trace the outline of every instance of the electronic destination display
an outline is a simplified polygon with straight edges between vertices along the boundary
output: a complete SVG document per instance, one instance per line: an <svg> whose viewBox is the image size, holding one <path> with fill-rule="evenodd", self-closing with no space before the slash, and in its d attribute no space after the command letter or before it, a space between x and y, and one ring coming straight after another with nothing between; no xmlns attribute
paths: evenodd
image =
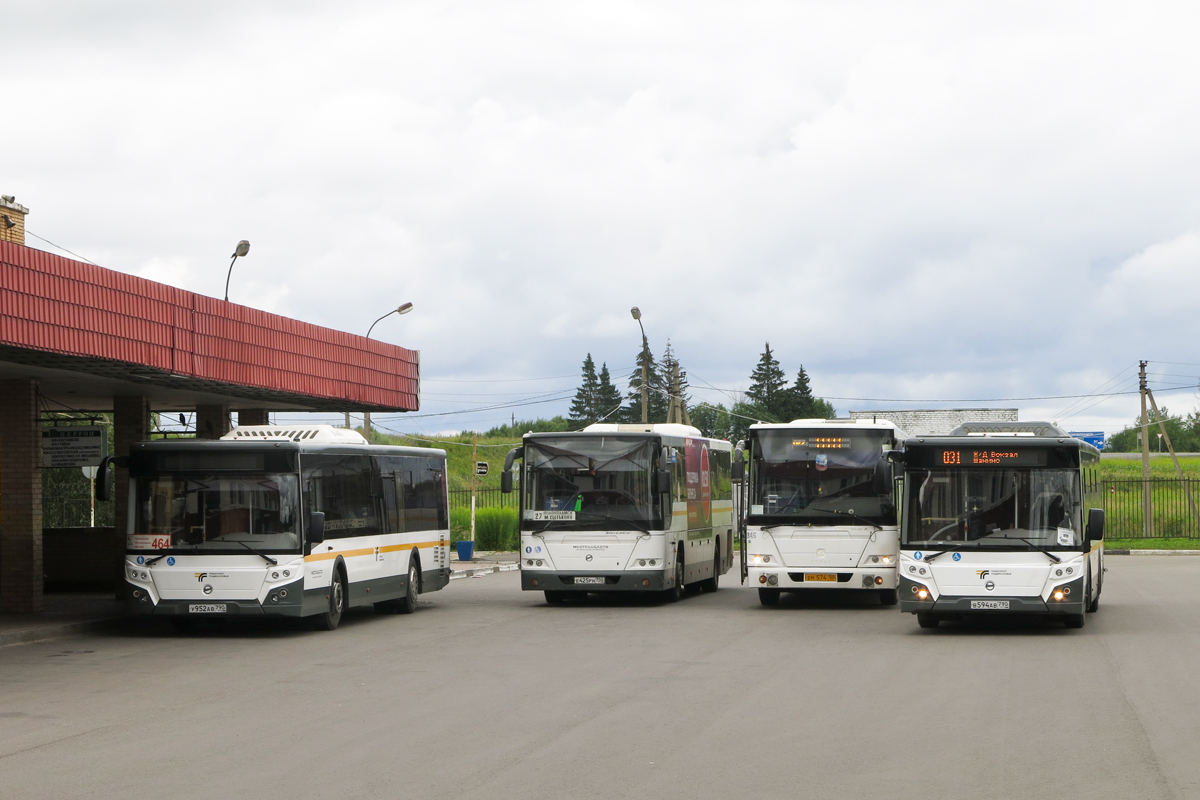
<svg viewBox="0 0 1200 800"><path fill-rule="evenodd" d="M995 467L1018 466L1047 466L1047 450L1043 448L1033 448L1023 449L1000 447L961 447L963 448L943 449L935 459L935 464L942 466L978 466Z"/></svg>

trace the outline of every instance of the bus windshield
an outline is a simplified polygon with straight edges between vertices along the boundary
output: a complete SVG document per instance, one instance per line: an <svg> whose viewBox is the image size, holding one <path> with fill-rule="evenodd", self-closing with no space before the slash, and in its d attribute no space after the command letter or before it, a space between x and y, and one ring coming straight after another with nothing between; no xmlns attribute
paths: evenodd
<svg viewBox="0 0 1200 800"><path fill-rule="evenodd" d="M657 450L657 440L604 435L537 439L527 441L525 448L526 482L522 529L536 531L556 528L578 530L639 530L658 525L658 503L651 490L651 477Z"/></svg>
<svg viewBox="0 0 1200 800"><path fill-rule="evenodd" d="M931 469L907 471L905 480L906 510L902 539L903 544L927 546L942 544L1036 548L1072 547L1082 545L1082 507L1078 469Z"/></svg>
<svg viewBox="0 0 1200 800"><path fill-rule="evenodd" d="M891 440L890 432L875 430L851 431L832 429L752 430L752 477L748 514L760 524L782 524L861 525L865 522L880 525L895 525L891 486L875 486L874 475L883 455L883 444Z"/></svg>
<svg viewBox="0 0 1200 800"><path fill-rule="evenodd" d="M230 472L160 474L134 478L132 489L136 503L132 532L127 539L130 550L172 550L245 553L248 548L259 552L299 552L301 540L299 523L298 479L295 474Z"/></svg>

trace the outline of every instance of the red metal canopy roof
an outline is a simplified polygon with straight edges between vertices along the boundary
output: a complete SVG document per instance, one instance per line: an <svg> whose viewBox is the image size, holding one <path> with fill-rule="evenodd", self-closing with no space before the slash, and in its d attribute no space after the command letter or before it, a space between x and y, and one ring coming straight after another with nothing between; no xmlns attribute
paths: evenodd
<svg viewBox="0 0 1200 800"><path fill-rule="evenodd" d="M107 410L113 395L146 394L155 409L188 408L207 403L227 403L234 409L413 411L419 408L419 352L219 300L12 243L0 242L0 377L30 377L42 381L42 393L78 410Z"/></svg>

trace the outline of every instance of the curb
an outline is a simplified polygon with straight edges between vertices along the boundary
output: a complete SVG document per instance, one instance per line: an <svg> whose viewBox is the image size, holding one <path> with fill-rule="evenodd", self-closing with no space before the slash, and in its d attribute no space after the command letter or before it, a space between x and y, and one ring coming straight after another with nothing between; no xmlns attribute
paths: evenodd
<svg viewBox="0 0 1200 800"><path fill-rule="evenodd" d="M1145 549L1105 549L1105 555L1138 556L1200 556L1200 550L1167 550Z"/></svg>
<svg viewBox="0 0 1200 800"><path fill-rule="evenodd" d="M6 633L0 633L0 648L18 644L33 642L108 629L127 623L130 618L122 616L102 619L66 623Z"/></svg>
<svg viewBox="0 0 1200 800"><path fill-rule="evenodd" d="M506 563L487 567L456 570L452 571L450 576L450 580L475 577L481 576L493 573L513 571L518 570L520 565L517 563Z"/></svg>

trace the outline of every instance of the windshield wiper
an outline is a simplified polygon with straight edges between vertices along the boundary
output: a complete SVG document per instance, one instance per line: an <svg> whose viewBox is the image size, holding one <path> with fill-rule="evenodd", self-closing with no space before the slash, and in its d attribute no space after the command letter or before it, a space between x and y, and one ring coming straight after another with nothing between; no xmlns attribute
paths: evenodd
<svg viewBox="0 0 1200 800"><path fill-rule="evenodd" d="M625 523L639 531L646 534L650 534L649 528L640 525L637 521L632 520L616 518L588 511L574 511L576 515L585 514L595 519L604 521ZM551 520L546 522L547 526L554 523L569 523L577 520Z"/></svg>
<svg viewBox="0 0 1200 800"><path fill-rule="evenodd" d="M149 559L146 559L144 563L145 566L149 566L166 557L167 554L162 554Z"/></svg>
<svg viewBox="0 0 1200 800"><path fill-rule="evenodd" d="M849 516L862 521L876 528L877 531L881 531L884 529L878 523L874 522L867 518L850 512L830 509L823 510L819 509L817 510L826 513L832 513L832 514Z"/></svg>
<svg viewBox="0 0 1200 800"><path fill-rule="evenodd" d="M277 565L278 561L275 559L262 553L257 551L244 542L239 540L227 540L241 545L254 554L262 558L272 565Z"/></svg>
<svg viewBox="0 0 1200 800"><path fill-rule="evenodd" d="M1014 539L1022 541L1048 557L1055 563L1061 563L1062 559L1045 549L1036 544L1031 540L1025 537L1015 536L1001 536L993 538Z"/></svg>

